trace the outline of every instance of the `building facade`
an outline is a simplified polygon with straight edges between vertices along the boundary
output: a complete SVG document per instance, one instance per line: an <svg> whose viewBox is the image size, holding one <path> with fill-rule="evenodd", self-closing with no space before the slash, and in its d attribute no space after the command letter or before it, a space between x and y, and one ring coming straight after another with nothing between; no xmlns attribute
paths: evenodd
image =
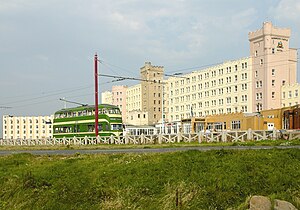
<svg viewBox="0 0 300 210"><path fill-rule="evenodd" d="M154 66L149 62L145 62L144 66L140 68L141 80L140 84L127 88L127 97L126 101L127 103L126 124L135 125L149 125L153 126L159 122L161 122L163 106L162 99L163 101L163 80L164 68L161 66Z"/></svg>
<svg viewBox="0 0 300 210"><path fill-rule="evenodd" d="M148 123L148 112L143 112L142 109L141 96L142 94L141 89L141 84L137 84L128 88L126 94L126 102L127 100L126 109L127 109L126 116L125 124L128 125L147 125Z"/></svg>
<svg viewBox="0 0 300 210"><path fill-rule="evenodd" d="M281 91L281 107L288 107L300 104L300 95L299 97L300 89L300 84L296 83L297 84L290 85L286 85L282 86Z"/></svg>
<svg viewBox="0 0 300 210"><path fill-rule="evenodd" d="M291 29L279 28L275 27L269 22L264 22L262 28L247 35L250 43L250 56L245 58L224 62L221 64L182 75L170 77L164 81L164 66L154 66L149 62L145 62L144 66L140 68L141 78L140 84L128 88L126 92L126 124L139 125L155 125L160 124L162 131L167 124L180 123L182 119L187 119L195 117L202 117L225 114L261 112L263 110L277 109L283 106L290 106L300 102L298 95L299 90L296 81L297 59L297 50L289 47L289 41L291 33ZM292 93L293 97L289 97Z"/></svg>
<svg viewBox="0 0 300 210"><path fill-rule="evenodd" d="M106 92L102 92L101 95L101 100L102 98L101 103L104 104L112 104L113 102L112 96L112 92L110 91L104 91Z"/></svg>
<svg viewBox="0 0 300 210"><path fill-rule="evenodd" d="M291 33L291 29L278 28L273 26L271 22L264 22L262 28L254 32L250 32L248 36L250 43L250 57L253 59L251 64L253 71L253 83L252 87L255 98L252 105L256 111L278 108L281 108L281 95L280 91L282 85L291 85L296 83L297 59L297 50L289 47L289 41Z"/></svg>
<svg viewBox="0 0 300 210"><path fill-rule="evenodd" d="M112 86L112 91L106 91L102 93L101 92L102 102L104 104L111 104L117 106L118 106L122 113L122 117L123 123L126 119L126 111L127 113L126 106L126 92L128 87L126 86Z"/></svg>
<svg viewBox="0 0 300 210"><path fill-rule="evenodd" d="M251 62L251 58L245 58L237 60L224 62L222 64L205 69L187 74L182 77L171 77L167 80L168 86L168 121L172 122L193 117L199 117L211 115L230 113L249 112L253 111L252 103L253 99L252 88L252 69L250 64Z"/></svg>
<svg viewBox="0 0 300 210"><path fill-rule="evenodd" d="M144 112L148 112L148 125L154 125L161 121L163 104L162 102L163 98L163 89L164 81L163 83L164 73L164 67L162 66L154 66L149 62L145 62L145 64L141 69L140 67L141 80L142 78L141 85L141 99L142 111Z"/></svg>
<svg viewBox="0 0 300 210"><path fill-rule="evenodd" d="M7 115L3 115L3 139L35 139L48 138L52 137L52 128L53 116L46 116L24 117L20 117Z"/></svg>

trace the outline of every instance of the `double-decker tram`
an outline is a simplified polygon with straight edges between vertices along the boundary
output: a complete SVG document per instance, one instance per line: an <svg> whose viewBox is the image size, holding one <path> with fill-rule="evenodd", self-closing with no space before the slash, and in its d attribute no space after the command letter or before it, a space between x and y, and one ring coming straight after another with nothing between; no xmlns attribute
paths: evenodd
<svg viewBox="0 0 300 210"><path fill-rule="evenodd" d="M84 106L78 106L80 107L62 109L54 113L53 128L53 137L57 138L68 137L82 137L89 136L87 137L95 136L95 106L88 105ZM120 110L117 106L106 104L100 104L98 107L98 124L99 136L112 136L110 135L119 136L123 134L122 116Z"/></svg>

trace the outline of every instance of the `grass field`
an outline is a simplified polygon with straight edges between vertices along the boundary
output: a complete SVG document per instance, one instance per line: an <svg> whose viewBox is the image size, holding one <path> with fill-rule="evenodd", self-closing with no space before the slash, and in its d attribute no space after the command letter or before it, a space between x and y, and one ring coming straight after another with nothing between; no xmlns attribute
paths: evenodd
<svg viewBox="0 0 300 210"><path fill-rule="evenodd" d="M197 151L178 152L157 154L124 154L102 155L84 155L78 154L71 156L35 156L28 154L19 154L0 157L0 209L225 209L229 208L238 209L245 209L245 201L252 195L263 195L272 198L287 200L300 209L300 149L287 149L281 150L273 149L271 150L246 150L241 151L225 150L201 152Z"/></svg>

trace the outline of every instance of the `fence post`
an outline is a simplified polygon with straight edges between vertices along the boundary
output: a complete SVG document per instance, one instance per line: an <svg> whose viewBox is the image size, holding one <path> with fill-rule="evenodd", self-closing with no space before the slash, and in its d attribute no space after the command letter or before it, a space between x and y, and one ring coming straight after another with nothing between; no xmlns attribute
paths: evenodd
<svg viewBox="0 0 300 210"><path fill-rule="evenodd" d="M222 132L222 142L227 142L226 137L226 131L222 130L224 131L220 131Z"/></svg>
<svg viewBox="0 0 300 210"><path fill-rule="evenodd" d="M247 132L247 140L252 140L253 138L253 134L251 128L249 128Z"/></svg>
<svg viewBox="0 0 300 210"><path fill-rule="evenodd" d="M111 134L109 144L114 144L114 136L112 135Z"/></svg>
<svg viewBox="0 0 300 210"><path fill-rule="evenodd" d="M161 144L162 144L162 138L161 134L158 134L158 143Z"/></svg>
<svg viewBox="0 0 300 210"><path fill-rule="evenodd" d="M143 132L141 135L141 144L145 144L144 143L145 138Z"/></svg>
<svg viewBox="0 0 300 210"><path fill-rule="evenodd" d="M272 134L272 140L276 140L276 136L277 132L276 128L274 128Z"/></svg>
<svg viewBox="0 0 300 210"><path fill-rule="evenodd" d="M289 131L289 138L287 139L292 140L292 133L293 132Z"/></svg>
<svg viewBox="0 0 300 210"><path fill-rule="evenodd" d="M180 131L177 135L178 139L177 137L177 143L180 143L182 139L182 133Z"/></svg>
<svg viewBox="0 0 300 210"><path fill-rule="evenodd" d="M74 135L73 140L73 145L76 145L76 137Z"/></svg>
<svg viewBox="0 0 300 210"><path fill-rule="evenodd" d="M266 140L267 139L266 135L267 137L266 132L264 129L263 134L263 140Z"/></svg>
<svg viewBox="0 0 300 210"><path fill-rule="evenodd" d="M200 133L198 133L198 142L199 144L202 143L202 137Z"/></svg>

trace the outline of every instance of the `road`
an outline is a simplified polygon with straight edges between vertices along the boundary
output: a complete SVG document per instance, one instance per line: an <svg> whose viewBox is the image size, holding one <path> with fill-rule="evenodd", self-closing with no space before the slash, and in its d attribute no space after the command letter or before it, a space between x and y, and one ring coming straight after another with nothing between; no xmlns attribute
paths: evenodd
<svg viewBox="0 0 300 210"><path fill-rule="evenodd" d="M64 150L0 150L0 155L7 155L23 153L29 153L35 155L73 155L77 153L82 154L106 154L129 153L161 153L168 152L187 151L191 150L200 151L219 150L223 149L228 150L251 150L274 149L274 148L281 149L287 149L291 148L300 149L300 145L297 145L293 146L222 146L204 147L205 146L198 147L184 147L162 148L148 148L126 149L96 149L92 150L86 149L80 150L76 149Z"/></svg>

